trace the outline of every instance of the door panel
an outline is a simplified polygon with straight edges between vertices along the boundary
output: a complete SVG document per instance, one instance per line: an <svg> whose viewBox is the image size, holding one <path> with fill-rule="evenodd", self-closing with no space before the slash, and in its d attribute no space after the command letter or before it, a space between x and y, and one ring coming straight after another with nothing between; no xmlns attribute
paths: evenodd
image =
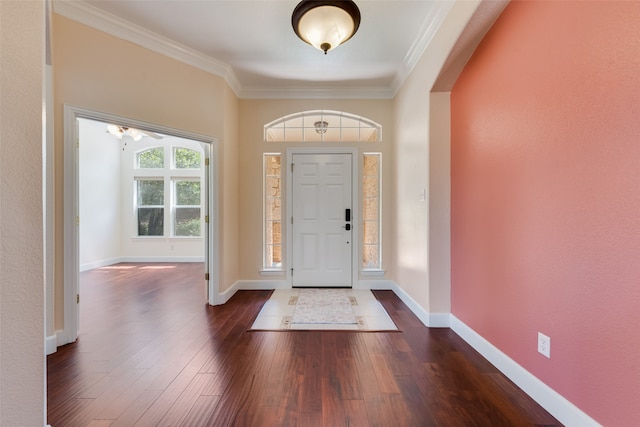
<svg viewBox="0 0 640 427"><path fill-rule="evenodd" d="M293 236L293 286L302 287L351 287L352 273L352 231L346 229L345 210L351 209L352 187L351 154L294 154L292 158L294 163L292 188Z"/></svg>

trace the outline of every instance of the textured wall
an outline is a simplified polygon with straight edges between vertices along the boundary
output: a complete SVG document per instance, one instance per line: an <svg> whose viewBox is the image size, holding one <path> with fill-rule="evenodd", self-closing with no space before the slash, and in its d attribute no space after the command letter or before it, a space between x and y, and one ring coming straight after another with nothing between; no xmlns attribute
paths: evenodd
<svg viewBox="0 0 640 427"><path fill-rule="evenodd" d="M42 111L44 64L44 2L30 2L1 1L0 7L0 237L0 426L27 427L45 425L44 316L42 182Z"/></svg>
<svg viewBox="0 0 640 427"><path fill-rule="evenodd" d="M640 101L640 2L511 2L463 71L452 92L452 313L477 332L600 423L609 426L640 426L640 334L636 333L640 320L640 238L640 156L638 108ZM551 336L551 360L536 353L537 331Z"/></svg>

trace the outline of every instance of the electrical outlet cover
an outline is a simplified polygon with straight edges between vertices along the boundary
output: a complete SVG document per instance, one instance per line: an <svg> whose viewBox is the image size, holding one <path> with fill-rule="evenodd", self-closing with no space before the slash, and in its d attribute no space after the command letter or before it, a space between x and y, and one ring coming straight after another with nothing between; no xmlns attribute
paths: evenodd
<svg viewBox="0 0 640 427"><path fill-rule="evenodd" d="M550 337L547 336L539 332L538 335L538 352L547 357L548 358L550 358Z"/></svg>

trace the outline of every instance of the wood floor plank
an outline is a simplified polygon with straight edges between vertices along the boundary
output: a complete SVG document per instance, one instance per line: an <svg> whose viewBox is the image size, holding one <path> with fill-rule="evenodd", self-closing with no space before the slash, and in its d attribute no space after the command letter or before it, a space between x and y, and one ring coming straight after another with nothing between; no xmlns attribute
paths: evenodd
<svg viewBox="0 0 640 427"><path fill-rule="evenodd" d="M369 355L372 367L376 376L381 393L399 393L399 389L395 380L395 378L384 355L375 353Z"/></svg>
<svg viewBox="0 0 640 427"><path fill-rule="evenodd" d="M352 359L337 358L336 361L336 379L338 384L340 395L343 400L358 400L363 399L363 394L361 388L358 374L355 363Z"/></svg>
<svg viewBox="0 0 640 427"><path fill-rule="evenodd" d="M346 426L346 415L344 405L339 393L339 387L335 378L329 377L322 377L321 381L322 391L322 421L324 426Z"/></svg>
<svg viewBox="0 0 640 427"><path fill-rule="evenodd" d="M189 412L180 425L183 427L200 427L209 425L207 423L217 404L220 396L201 396L203 395L197 397Z"/></svg>
<svg viewBox="0 0 640 427"><path fill-rule="evenodd" d="M373 291L398 326L400 332L248 331L272 291L239 291L224 305L209 307L203 297L202 263L160 263L151 265L124 263L81 273L80 339L47 357L48 393L48 423L55 427L117 427L175 425L199 427L217 426L328 426L410 426L459 427L561 425L450 329L427 329L392 291Z"/></svg>
<svg viewBox="0 0 640 427"><path fill-rule="evenodd" d="M360 399L358 400L344 400L343 403L345 414L345 422L348 427L368 427L371 425L369 421L368 413L367 413L365 401Z"/></svg>
<svg viewBox="0 0 640 427"><path fill-rule="evenodd" d="M118 417L113 423L111 427L126 427L133 426L148 409L162 392L154 390L146 390L139 395Z"/></svg>

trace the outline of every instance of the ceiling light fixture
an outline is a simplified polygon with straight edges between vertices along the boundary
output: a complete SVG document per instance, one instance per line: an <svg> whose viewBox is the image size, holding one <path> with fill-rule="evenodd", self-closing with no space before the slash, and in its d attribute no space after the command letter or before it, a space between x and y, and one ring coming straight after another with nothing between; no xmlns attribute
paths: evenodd
<svg viewBox="0 0 640 427"><path fill-rule="evenodd" d="M139 131L137 129L120 126L112 124L107 125L107 132L115 137L120 140L126 135L130 136L134 141L138 141L143 138L143 134Z"/></svg>
<svg viewBox="0 0 640 427"><path fill-rule="evenodd" d="M322 134L326 133L328 125L328 122L324 121L318 121L314 122L314 125L316 133L321 134Z"/></svg>
<svg viewBox="0 0 640 427"><path fill-rule="evenodd" d="M292 23L295 33L305 42L326 53L348 40L355 34L359 27L361 16L357 6L352 0L342 1L327 1L303 0L295 8L292 15Z"/></svg>

